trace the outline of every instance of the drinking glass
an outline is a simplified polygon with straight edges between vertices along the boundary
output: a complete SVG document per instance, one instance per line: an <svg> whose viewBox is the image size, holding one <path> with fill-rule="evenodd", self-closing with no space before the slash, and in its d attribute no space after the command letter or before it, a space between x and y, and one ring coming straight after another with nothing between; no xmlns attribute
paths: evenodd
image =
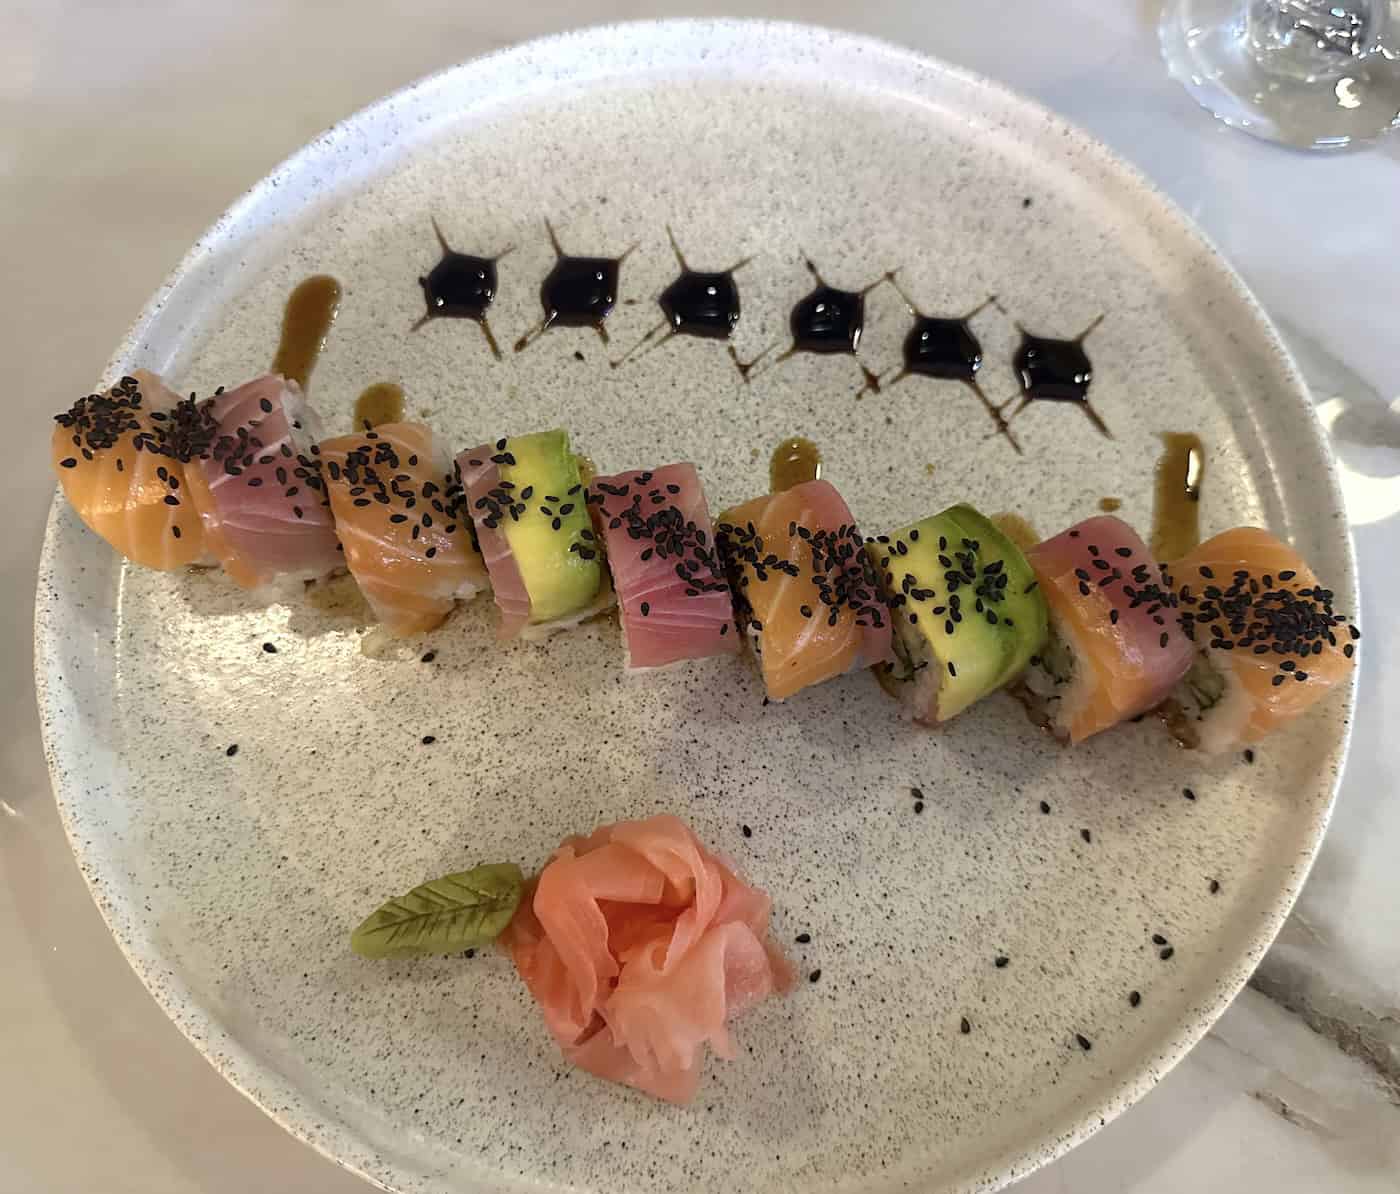
<svg viewBox="0 0 1400 1194"><path fill-rule="evenodd" d="M1391 15L1389 0L1165 0L1159 24L1160 45L1170 72L1204 108L1228 125L1261 138L1304 149L1340 149L1372 139L1400 125L1400 53L1385 41Z"/></svg>

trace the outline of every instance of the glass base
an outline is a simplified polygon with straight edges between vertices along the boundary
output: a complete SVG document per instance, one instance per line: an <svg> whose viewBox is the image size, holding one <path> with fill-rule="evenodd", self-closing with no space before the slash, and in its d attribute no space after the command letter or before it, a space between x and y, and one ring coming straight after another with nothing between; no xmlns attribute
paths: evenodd
<svg viewBox="0 0 1400 1194"><path fill-rule="evenodd" d="M1170 72L1202 107L1226 124L1260 138L1301 149L1341 149L1373 139L1400 126L1400 57L1383 49L1323 66L1315 73L1300 72L1296 54L1284 61L1258 44L1258 29L1251 24L1250 5L1240 0L1166 0L1159 26L1160 47Z"/></svg>

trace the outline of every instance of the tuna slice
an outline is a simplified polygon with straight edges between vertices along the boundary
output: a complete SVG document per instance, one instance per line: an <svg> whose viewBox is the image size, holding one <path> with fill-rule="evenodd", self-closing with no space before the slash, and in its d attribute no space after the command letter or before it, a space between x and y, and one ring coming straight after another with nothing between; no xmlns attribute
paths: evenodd
<svg viewBox="0 0 1400 1194"><path fill-rule="evenodd" d="M787 991L793 981L790 966L768 939L769 899L764 893L743 883L724 862L709 853L680 819L664 815L605 827L585 839L568 838L554 854L502 939L567 1058L590 1072L672 1102L687 1103L698 1088L706 1043L724 1059L735 1056L728 1022L771 994Z"/></svg>
<svg viewBox="0 0 1400 1194"><path fill-rule="evenodd" d="M343 565L342 557L320 471L317 443L321 436L320 422L296 382L272 373L214 397L205 406L217 429L207 457L191 464L188 475L210 549L236 584L252 589L280 577L316 579Z"/></svg>
<svg viewBox="0 0 1400 1194"><path fill-rule="evenodd" d="M621 626L629 669L656 668L684 660L737 652L741 646L733 627L732 598L717 555L708 508L696 469L690 464L674 464L655 469L595 478L588 487L595 529L603 541L621 609Z"/></svg>

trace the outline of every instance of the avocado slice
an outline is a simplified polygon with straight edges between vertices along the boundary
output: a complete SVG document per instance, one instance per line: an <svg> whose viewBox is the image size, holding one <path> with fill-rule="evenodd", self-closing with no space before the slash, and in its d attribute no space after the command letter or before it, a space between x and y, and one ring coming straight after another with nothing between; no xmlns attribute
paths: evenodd
<svg viewBox="0 0 1400 1194"><path fill-rule="evenodd" d="M945 722L1019 674L1047 640L1048 611L1030 566L1020 549L990 520L968 505L958 505L867 544L866 548L885 587L892 614L900 663L895 677L906 682L905 697L917 708L919 720L930 723Z"/></svg>
<svg viewBox="0 0 1400 1194"><path fill-rule="evenodd" d="M502 483L509 483L514 498L526 507L517 519L507 520L501 524L530 599L532 624L551 622L587 607L597 597L602 579L601 555L593 535L578 459L570 449L567 431L560 429L508 438L502 453L506 461L498 466Z"/></svg>

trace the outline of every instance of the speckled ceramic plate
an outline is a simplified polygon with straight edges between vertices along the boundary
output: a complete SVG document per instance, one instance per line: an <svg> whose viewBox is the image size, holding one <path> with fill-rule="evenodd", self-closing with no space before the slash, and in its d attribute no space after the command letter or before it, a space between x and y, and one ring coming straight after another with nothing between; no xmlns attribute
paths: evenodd
<svg viewBox="0 0 1400 1194"><path fill-rule="evenodd" d="M545 645L495 645L489 602L464 610L430 639L387 649L350 603L254 606L216 574L165 576L125 567L58 502L51 519L39 591L37 673L54 785L79 861L116 936L159 1002L222 1073L294 1132L345 1165L396 1191L963 1190L993 1188L1053 1157L1141 1096L1211 1024L1270 943L1319 845L1346 742L1347 698L1337 697L1250 763L1185 755L1150 720L1061 751L1006 696L987 699L940 734L911 728L864 673L766 708L753 674L734 659L627 676L615 625L601 620ZM698 463L714 509L764 490L769 449L791 432L812 437L865 529L877 532L959 500L1022 514L1047 533L1118 497L1128 520L1148 527L1159 432L1197 431L1208 447L1203 529L1261 522L1293 540L1351 605L1352 560L1335 479L1301 384L1271 328L1239 281L1177 209L1101 146L1035 105L971 75L869 40L794 27L720 22L627 26L537 42L444 73L376 104L314 142L244 197L194 248L116 354L111 374L147 365L200 392L267 367L287 292L309 272L334 273L346 294L310 392L332 428L348 429L354 397L368 382L401 381L415 412L457 444L563 423L604 471L685 458ZM695 1106L678 1110L568 1070L503 957L372 964L349 954L348 930L383 898L431 875L490 858L538 865L565 833L660 810L677 811L776 897L776 933L819 979L740 1022L738 1060L710 1065ZM608 363L659 319L654 299L675 273L666 224L699 268L747 258L735 346L742 360L786 339L788 309L809 287L804 252L834 284L857 289L894 267L925 312L959 315L998 295L974 320L991 397L1014 394L1015 326L1068 338L1104 314L1088 342L1106 440L1072 404L1035 403L1014 423L1026 454L1014 455L966 388L917 378L857 399L862 372L849 356L799 356L743 385L722 344L680 338L618 370ZM552 263L545 216L572 252L627 257L608 348L589 330L553 330L518 356L508 346L538 319L538 284ZM430 215L459 249L505 256L492 321L507 359L493 360L476 325L443 319L410 333L423 305L416 279L437 260ZM876 373L897 365L909 313L884 285L871 292L860 359Z"/></svg>

